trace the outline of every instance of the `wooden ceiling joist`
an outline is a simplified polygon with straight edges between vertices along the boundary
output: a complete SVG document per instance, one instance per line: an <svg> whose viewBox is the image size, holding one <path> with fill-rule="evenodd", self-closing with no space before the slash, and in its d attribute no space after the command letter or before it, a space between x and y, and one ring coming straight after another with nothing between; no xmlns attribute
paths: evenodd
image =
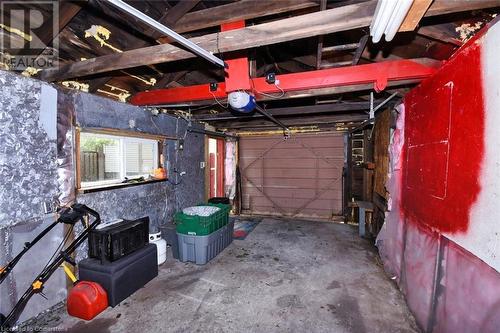
<svg viewBox="0 0 500 333"><path fill-rule="evenodd" d="M348 102L346 103L341 103L327 104L303 106L278 108L267 109L266 111L276 117L312 115L335 113L358 111L362 112L370 109L370 102ZM264 116L256 113L251 115L244 115L236 116L229 112L210 115L201 115L195 118L196 120L209 122L214 121L236 120L241 119L255 119L264 117ZM383 101L378 99L374 104L377 105Z"/></svg>
<svg viewBox="0 0 500 333"><path fill-rule="evenodd" d="M316 126L323 124L323 125L340 123L355 122L360 122L369 118L367 114L347 114L345 115L332 115L308 117L292 117L280 120L288 127L297 126L317 125ZM216 123L214 126L218 128L241 129L266 128L280 127L268 120L264 119L257 119L259 120L241 121L231 121Z"/></svg>
<svg viewBox="0 0 500 333"><path fill-rule="evenodd" d="M370 1L361 3L308 14L257 25L248 27L242 29L206 35L190 39L200 46L212 52L226 52L246 49L273 44L325 34L365 27L370 24L377 1ZM100 57L61 66L57 69L49 69L42 72L41 78L48 81L53 81L84 76L122 69L174 61L196 57L191 53L170 45L158 45ZM425 15L430 16L483 8L494 7L500 5L500 0L490 1L474 1L458 0L453 2L445 1L435 1Z"/></svg>
<svg viewBox="0 0 500 333"><path fill-rule="evenodd" d="M79 13L82 8L86 5L87 1L86 0L77 2L69 1L59 2L59 22L58 20L59 26L57 33L58 34L62 31L75 16ZM40 40L40 41L46 45L50 45L52 42L54 37L54 33L51 25L53 24L52 20L48 20L36 31L39 32L37 36ZM24 49L20 49L17 54L26 54L26 48ZM26 47L29 48L29 46Z"/></svg>
<svg viewBox="0 0 500 333"><path fill-rule="evenodd" d="M463 45L463 42L459 38L459 34L454 28L456 27L451 23L447 24L443 24L438 26L423 26L417 29L417 34L436 40L443 42L449 43L454 45L459 46ZM442 29L446 27L448 29Z"/></svg>
<svg viewBox="0 0 500 333"><path fill-rule="evenodd" d="M197 5L202 0L184 0L178 2L175 6L167 11L167 15L165 19L161 22L168 27L172 27Z"/></svg>
<svg viewBox="0 0 500 333"><path fill-rule="evenodd" d="M370 2L337 8L244 28L225 32L205 35L190 40L210 52L228 52L304 38L317 35L358 28L369 25L376 5L375 0ZM195 55L172 45L164 44L119 53L61 66L57 69L49 69L42 72L41 79L49 81L53 81L95 74L121 69L168 62L196 57Z"/></svg>
<svg viewBox="0 0 500 333"><path fill-rule="evenodd" d="M316 2L312 1L290 0L268 1L258 1L258 3L254 0L242 0L237 2L197 11L188 14L181 18L173 27L176 32L183 33L218 26L222 24L234 21L245 20L272 15L304 9L319 6Z"/></svg>
<svg viewBox="0 0 500 333"><path fill-rule="evenodd" d="M415 29L422 18L433 1L434 0L415 0L411 6L409 11L403 22L400 27L399 31L402 32L415 30Z"/></svg>
<svg viewBox="0 0 500 333"><path fill-rule="evenodd" d="M168 26L172 26L183 16L197 5L201 0L186 0L178 2L179 3L167 11L158 21L159 22ZM103 86L107 83L113 78L109 77L104 77L96 79L91 82L89 92L96 92L99 88ZM155 39L160 37L161 33L149 26L143 33L150 36ZM133 48L139 48L144 47L149 45L148 41L139 40L132 44ZM165 77L163 74L158 80L164 82ZM164 83L162 88L172 81L168 81L170 82Z"/></svg>

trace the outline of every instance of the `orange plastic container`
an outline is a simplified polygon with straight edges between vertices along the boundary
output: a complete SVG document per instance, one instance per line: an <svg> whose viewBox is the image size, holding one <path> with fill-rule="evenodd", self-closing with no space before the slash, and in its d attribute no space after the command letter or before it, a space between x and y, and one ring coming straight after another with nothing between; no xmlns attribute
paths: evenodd
<svg viewBox="0 0 500 333"><path fill-rule="evenodd" d="M108 300L106 291L96 282L84 281L80 281L77 285L73 287L69 293L67 300L67 311L69 315L86 320L91 320L108 307Z"/></svg>

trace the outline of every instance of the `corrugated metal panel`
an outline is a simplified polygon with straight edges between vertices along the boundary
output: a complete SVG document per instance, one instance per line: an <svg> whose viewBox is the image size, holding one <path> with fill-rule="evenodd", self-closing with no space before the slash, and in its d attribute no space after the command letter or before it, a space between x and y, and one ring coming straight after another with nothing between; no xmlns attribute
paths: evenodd
<svg viewBox="0 0 500 333"><path fill-rule="evenodd" d="M322 133L320 134L297 134L288 139L278 136L241 137L239 145L240 153L239 164L242 176L242 207L244 213L261 214L277 214L289 216L301 216L327 218L341 214L342 206L342 171L344 156L344 146L343 135L336 133Z"/></svg>

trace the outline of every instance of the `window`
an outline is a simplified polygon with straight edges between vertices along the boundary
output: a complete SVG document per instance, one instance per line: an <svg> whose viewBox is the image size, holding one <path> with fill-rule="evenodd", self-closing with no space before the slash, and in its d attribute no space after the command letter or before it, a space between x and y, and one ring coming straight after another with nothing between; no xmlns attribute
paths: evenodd
<svg viewBox="0 0 500 333"><path fill-rule="evenodd" d="M153 175L154 171L159 166L159 154L158 140L151 139L87 132L81 132L79 138L79 161L80 189L92 188L121 183L125 180L142 178L147 181Z"/></svg>

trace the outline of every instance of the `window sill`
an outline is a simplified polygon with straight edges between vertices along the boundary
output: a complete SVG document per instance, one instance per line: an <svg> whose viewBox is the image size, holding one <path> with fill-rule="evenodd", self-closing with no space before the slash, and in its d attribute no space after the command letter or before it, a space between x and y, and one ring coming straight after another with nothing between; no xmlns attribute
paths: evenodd
<svg viewBox="0 0 500 333"><path fill-rule="evenodd" d="M105 185L100 185L98 186L85 188L77 189L77 193L80 194L92 193L97 192L110 190L123 188L126 187L130 187L137 186L154 183L165 182L168 180L166 179L155 179L153 180L146 180L142 182L126 183L121 183Z"/></svg>

